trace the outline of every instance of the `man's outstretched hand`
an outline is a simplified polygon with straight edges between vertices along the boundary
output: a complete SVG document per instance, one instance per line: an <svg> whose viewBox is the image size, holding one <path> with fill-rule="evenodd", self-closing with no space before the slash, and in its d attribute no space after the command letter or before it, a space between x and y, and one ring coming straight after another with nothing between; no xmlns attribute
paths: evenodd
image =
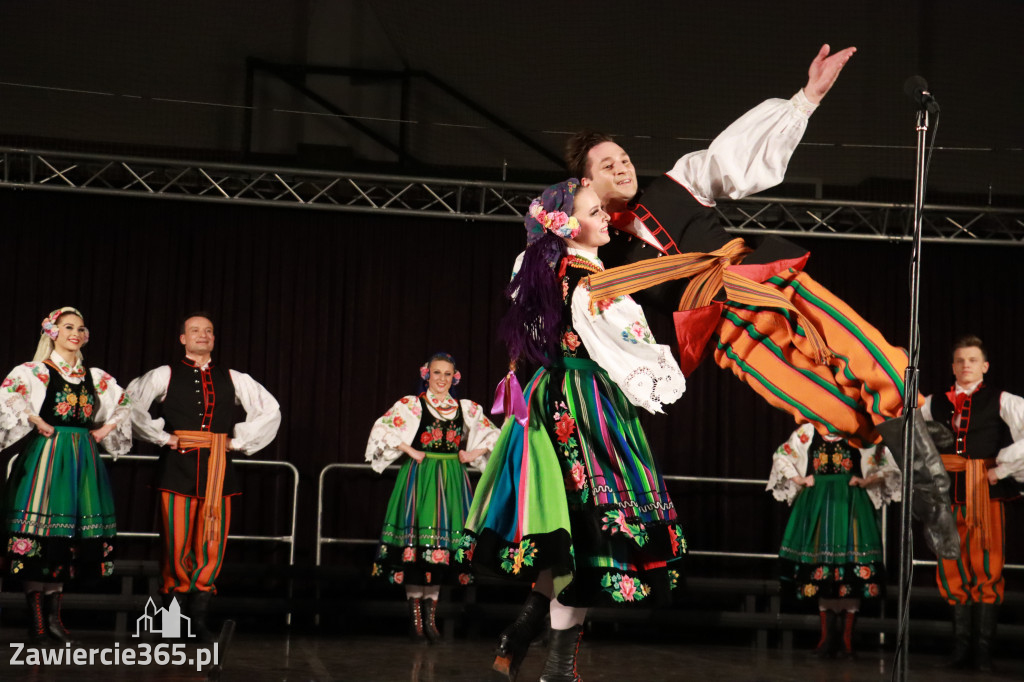
<svg viewBox="0 0 1024 682"><path fill-rule="evenodd" d="M808 100L815 104L819 104L823 98L829 91L835 82L843 68L856 51L857 47L850 47L830 55L830 48L829 44L824 44L810 65L807 84L804 88L804 93Z"/></svg>

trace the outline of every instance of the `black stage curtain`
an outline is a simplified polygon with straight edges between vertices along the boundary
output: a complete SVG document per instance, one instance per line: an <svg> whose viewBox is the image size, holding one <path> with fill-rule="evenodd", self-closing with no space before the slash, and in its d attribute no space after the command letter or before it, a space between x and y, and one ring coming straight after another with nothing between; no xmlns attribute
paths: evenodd
<svg viewBox="0 0 1024 682"><path fill-rule="evenodd" d="M313 561L318 477L325 465L361 462L370 425L400 396L418 391L418 367L433 351L446 350L456 357L464 378L456 392L486 405L508 362L495 332L505 306L502 294L515 255L524 246L523 229L511 224L391 216L19 190L0 193L6 224L2 241L7 333L0 336L0 366L7 368L31 359L43 315L62 305L81 308L92 336L84 351L87 364L104 368L124 384L147 369L181 358L177 324L189 310L209 310L217 328L215 359L255 377L280 399L284 417L277 440L256 458L291 462L299 470L298 564ZM1024 331L1024 302L1019 278L1020 248L928 244L925 248L921 305L923 392L943 391L952 383L949 346L956 335L974 331L989 343L993 382L1020 395L1024 388L1024 365L1015 357ZM663 416L643 416L652 445L668 474L766 478L773 451L795 426L788 416L765 405L749 388L707 363L690 377L687 394ZM899 345L907 344L909 246L901 244L818 239L803 243L813 252L807 271L841 296ZM757 487L685 484L672 486L692 548L775 552L788 511ZM326 480L323 530L327 536L373 538L378 530L393 479L364 473L332 472ZM246 493L236 500L234 529L246 534L288 533L292 493L286 477L248 469L245 475ZM112 466L122 530L156 530L152 467L119 462ZM334 547L325 563L368 567L370 553ZM650 316L661 342L673 342L669 325ZM1008 559L1020 562L1022 552L1011 543ZM1010 527L1019 526L1019 509L1008 513Z"/></svg>

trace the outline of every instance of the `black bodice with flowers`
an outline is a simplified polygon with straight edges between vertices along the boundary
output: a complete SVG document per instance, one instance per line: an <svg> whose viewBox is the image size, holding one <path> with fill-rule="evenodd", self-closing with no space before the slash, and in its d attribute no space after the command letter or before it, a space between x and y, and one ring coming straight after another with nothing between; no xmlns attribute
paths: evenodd
<svg viewBox="0 0 1024 682"><path fill-rule="evenodd" d="M571 308L573 296L582 279L587 277L594 272L599 272L601 268L581 257L570 255L563 259L560 268L560 285L562 289L563 304L562 327L559 333L559 345L562 357L589 359L590 356L578 334L573 326Z"/></svg>
<svg viewBox="0 0 1024 682"><path fill-rule="evenodd" d="M49 371L46 394L38 415L51 426L63 426L89 428L94 424L94 416L98 406L98 399L90 372L86 369L81 383L75 384L66 380L57 366L49 361L45 361Z"/></svg>
<svg viewBox="0 0 1024 682"><path fill-rule="evenodd" d="M820 434L815 433L808 452L808 474L823 475L836 474L861 476L860 455L859 450L851 446L844 440L831 441L825 440Z"/></svg>
<svg viewBox="0 0 1024 682"><path fill-rule="evenodd" d="M460 404L456 400L456 408L450 419L445 419L434 416L429 410L425 392L421 393L419 399L422 411L422 416L419 428L413 440L414 447L418 447L425 452L444 454L458 454L463 439L464 425Z"/></svg>

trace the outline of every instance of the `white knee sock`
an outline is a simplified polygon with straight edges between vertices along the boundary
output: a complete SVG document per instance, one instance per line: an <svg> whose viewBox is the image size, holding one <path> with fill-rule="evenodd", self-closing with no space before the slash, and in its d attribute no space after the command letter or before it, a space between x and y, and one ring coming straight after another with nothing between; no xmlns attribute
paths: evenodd
<svg viewBox="0 0 1024 682"><path fill-rule="evenodd" d="M422 598L424 594L424 587L419 585L406 585L405 590L406 595L407 599L414 598Z"/></svg>
<svg viewBox="0 0 1024 682"><path fill-rule="evenodd" d="M587 608L578 608L564 605L556 599L552 599L550 603L549 610L551 621L551 628L555 630L565 630L584 623L587 612Z"/></svg>

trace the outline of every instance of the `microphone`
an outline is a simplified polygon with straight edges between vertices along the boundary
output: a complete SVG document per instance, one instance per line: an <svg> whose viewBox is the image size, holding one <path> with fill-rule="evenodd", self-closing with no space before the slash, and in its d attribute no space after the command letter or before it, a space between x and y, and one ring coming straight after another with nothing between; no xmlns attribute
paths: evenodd
<svg viewBox="0 0 1024 682"><path fill-rule="evenodd" d="M940 108L938 103L928 90L927 82L920 76L916 75L908 78L904 84L904 92L921 108L925 109L932 114L939 114Z"/></svg>

